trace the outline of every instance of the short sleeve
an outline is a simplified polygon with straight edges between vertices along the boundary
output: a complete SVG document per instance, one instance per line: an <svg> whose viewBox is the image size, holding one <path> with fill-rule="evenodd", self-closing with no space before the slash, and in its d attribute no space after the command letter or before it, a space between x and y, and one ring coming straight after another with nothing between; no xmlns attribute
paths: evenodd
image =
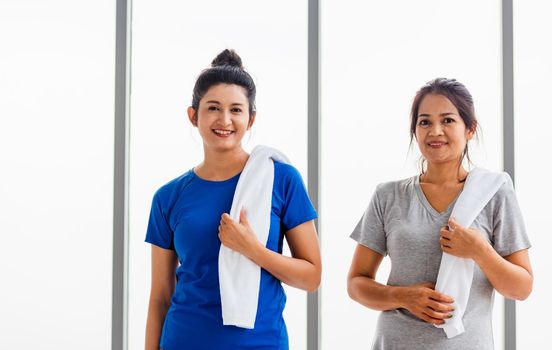
<svg viewBox="0 0 552 350"><path fill-rule="evenodd" d="M170 227L166 215L166 211L162 208L161 197L159 190L154 196L152 203L149 219L145 241L147 242L165 249L169 249L174 250L173 238L174 236L173 232Z"/></svg>
<svg viewBox="0 0 552 350"><path fill-rule="evenodd" d="M496 195L498 203L495 207L493 229L493 248L502 256L506 256L518 251L529 248L531 245L526 230L523 218L511 180L503 185Z"/></svg>
<svg viewBox="0 0 552 350"><path fill-rule="evenodd" d="M281 221L287 231L301 224L317 218L317 214L315 209L308 196L307 191L300 174L297 169L288 165L286 168L284 195L285 202L283 208L281 216Z"/></svg>
<svg viewBox="0 0 552 350"><path fill-rule="evenodd" d="M372 197L368 207L350 236L353 239L360 244L369 248L379 253L384 256L387 254L387 245L386 236L384 228L384 223L382 206L379 200L378 191L379 185Z"/></svg>

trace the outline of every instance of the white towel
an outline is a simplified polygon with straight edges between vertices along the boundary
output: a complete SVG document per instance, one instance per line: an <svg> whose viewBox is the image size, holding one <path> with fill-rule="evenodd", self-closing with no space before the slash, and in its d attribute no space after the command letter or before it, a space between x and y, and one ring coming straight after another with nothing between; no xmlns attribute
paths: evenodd
<svg viewBox="0 0 552 350"><path fill-rule="evenodd" d="M273 160L280 162L289 163L287 157L282 153L272 148L264 146L257 146L252 151L239 179L234 195L230 215L233 220L239 221L241 208L245 208L248 220L259 241L265 246L269 235L272 195L274 176L274 165ZM219 278L223 324L244 328L253 329L256 317L260 283L260 267L243 255L226 247L221 245L219 255Z"/></svg>
<svg viewBox="0 0 552 350"><path fill-rule="evenodd" d="M440 328L444 328L447 338L451 338L457 336L465 331L462 320L467 305L473 278L474 266L474 260L456 257L447 253L443 253L435 289L444 294L453 297L454 301L453 305L455 309L453 313L453 317L445 320L445 325L435 325ZM451 215L461 226L469 227L481 211L492 198L499 189L509 178L507 174L491 172L481 168L475 168L469 174L463 189L453 209Z"/></svg>

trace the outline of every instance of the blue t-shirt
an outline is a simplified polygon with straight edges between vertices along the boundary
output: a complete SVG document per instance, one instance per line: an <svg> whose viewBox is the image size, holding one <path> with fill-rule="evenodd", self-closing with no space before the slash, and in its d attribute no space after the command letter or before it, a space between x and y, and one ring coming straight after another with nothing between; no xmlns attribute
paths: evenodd
<svg viewBox="0 0 552 350"><path fill-rule="evenodd" d="M145 241L163 248L175 250L180 263L176 271L177 284L165 319L160 344L161 348L168 350L178 349L205 350L265 349L288 350L288 336L282 314L286 301L286 296L280 281L262 268L257 313L254 329L245 329L232 326L223 326L218 275L218 256L221 242L218 237L218 228L222 214L230 212L239 174L225 181L209 181L200 178L191 170L160 188L154 196ZM305 222L315 219L317 215L309 199L300 174L293 166L274 161L274 178L269 236L266 245L268 249L281 253L285 232Z"/></svg>

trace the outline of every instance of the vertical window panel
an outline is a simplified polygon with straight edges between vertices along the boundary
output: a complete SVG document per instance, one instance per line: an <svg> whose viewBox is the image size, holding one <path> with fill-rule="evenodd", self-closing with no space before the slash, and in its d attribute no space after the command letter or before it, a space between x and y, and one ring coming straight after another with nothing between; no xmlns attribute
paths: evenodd
<svg viewBox="0 0 552 350"><path fill-rule="evenodd" d="M190 126L185 109L191 104L192 90L197 77L223 49L234 48L241 57L245 68L252 75L257 87L257 117L252 133L244 138L244 148L249 151L257 144L264 144L283 150L302 174L306 183L307 176L307 2L286 0L272 6L256 1L212 1L190 2L171 1L151 2L136 0L133 5L131 108L130 191L129 349L143 348L145 325L150 285L150 246L144 240L152 196L157 188L200 163L203 157L202 141L196 129ZM286 286L287 304L284 313L292 349L306 349L306 293Z"/></svg>
<svg viewBox="0 0 552 350"><path fill-rule="evenodd" d="M552 194L552 189L546 185L549 181L552 170L549 153L552 149L549 142L552 125L548 103L552 94L550 82L552 78L552 45L550 39L552 25L549 20L549 15L552 11L552 3L545 1L532 1L528 2L514 1L514 35L515 137L516 190L532 246L529 252L535 277L532 293L528 299L516 304L517 338L517 349L541 348L548 343L548 328L542 315L552 308L552 303L549 297L552 293L552 284L550 255L548 247L552 244L547 228L550 215L550 205L547 200Z"/></svg>
<svg viewBox="0 0 552 350"><path fill-rule="evenodd" d="M58 0L45 2L8 0L0 2L0 97L0 213L0 260L2 283L0 290L0 349L109 349L111 340L111 309L113 178L113 128L115 33L115 7L112 1L79 2Z"/></svg>
<svg viewBox="0 0 552 350"><path fill-rule="evenodd" d="M474 97L476 112L483 130L481 140L470 152L475 165L502 171L502 134L500 1L474 2L436 1L380 3L348 1L342 2L323 2L321 8L322 66L321 70L322 142L321 206L324 268L322 298L322 345L325 350L341 348L362 349L369 347L374 334L378 312L364 307L349 299L346 289L346 278L356 243L348 237L366 208L378 183L409 177L419 172L417 161L419 153L415 144L409 152L409 111L416 91L426 82L437 77L455 78L464 84ZM496 349L502 348L502 298L496 294L494 324ZM377 275L377 281L385 283L390 269L389 257L385 259Z"/></svg>

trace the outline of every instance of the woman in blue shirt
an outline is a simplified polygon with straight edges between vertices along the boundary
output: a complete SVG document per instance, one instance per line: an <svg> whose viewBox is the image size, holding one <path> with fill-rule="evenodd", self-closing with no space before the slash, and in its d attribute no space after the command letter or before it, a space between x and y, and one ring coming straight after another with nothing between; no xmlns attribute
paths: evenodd
<svg viewBox="0 0 552 350"><path fill-rule="evenodd" d="M228 215L238 180L249 156L242 147L241 140L255 122L255 86L251 77L243 68L239 57L233 50L225 50L216 57L209 68L202 72L194 87L192 106L187 109L190 122L197 127L203 141L205 159L199 165L161 187L154 195L146 237L146 241L152 244L152 280L146 331L146 349L275 349L279 350L288 349L288 337L282 314L286 298L281 282L308 291L315 291L320 284L321 261L314 221L316 213L309 199L300 175L293 166L275 161L269 234L266 246L259 242L248 223L246 213L242 213L240 222L233 221ZM262 268L257 313L253 330L232 326L223 326L218 275L218 255L221 244L244 255ZM289 246L293 257L281 255L284 236Z"/></svg>

